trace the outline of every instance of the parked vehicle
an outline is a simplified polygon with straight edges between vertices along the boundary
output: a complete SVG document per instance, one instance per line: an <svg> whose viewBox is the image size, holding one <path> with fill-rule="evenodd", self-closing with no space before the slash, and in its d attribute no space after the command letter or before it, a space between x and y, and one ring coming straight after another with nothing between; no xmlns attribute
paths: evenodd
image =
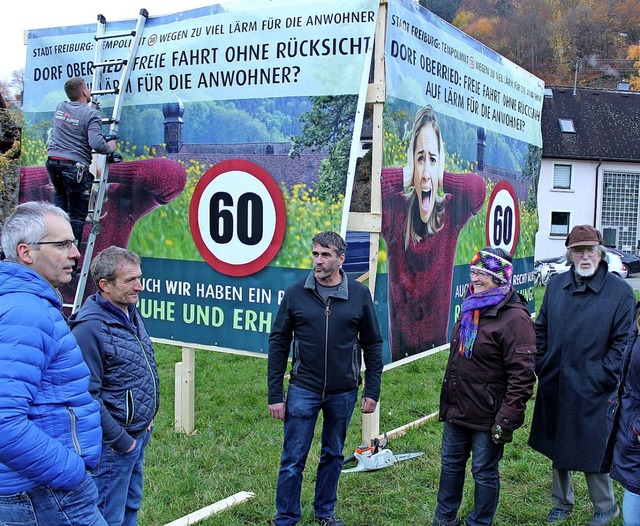
<svg viewBox="0 0 640 526"><path fill-rule="evenodd" d="M547 258L534 261L534 272L536 273L535 282L542 285L546 286L549 280L554 276L569 270L571 264L564 255L553 258ZM608 249L604 258L608 264L608 271L624 279L628 277L628 270L623 263L620 257Z"/></svg>
<svg viewBox="0 0 640 526"><path fill-rule="evenodd" d="M628 274L634 274L640 272L640 257L634 254L629 253L621 251L617 249L611 248L607 248L608 251L618 255L621 259L623 264L627 270Z"/></svg>
<svg viewBox="0 0 640 526"><path fill-rule="evenodd" d="M352 232L348 231L345 238L347 245L345 260L342 266L343 270L347 273L353 273L361 275L369 271L370 239L370 234L367 232Z"/></svg>

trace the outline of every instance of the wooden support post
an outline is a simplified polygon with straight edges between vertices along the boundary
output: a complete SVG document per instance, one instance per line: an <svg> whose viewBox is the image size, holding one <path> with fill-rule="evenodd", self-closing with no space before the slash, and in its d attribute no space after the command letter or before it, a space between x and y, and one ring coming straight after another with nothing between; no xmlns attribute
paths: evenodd
<svg viewBox="0 0 640 526"><path fill-rule="evenodd" d="M182 404L182 362L176 362L174 370L175 374L174 379L174 430L177 432L182 432L181 418Z"/></svg>
<svg viewBox="0 0 640 526"><path fill-rule="evenodd" d="M194 406L195 396L195 348L182 347L182 362L176 363L175 370L175 415L174 422L176 432L182 432L186 434L191 434L195 431L194 424L195 420L194 416L195 412Z"/></svg>
<svg viewBox="0 0 640 526"><path fill-rule="evenodd" d="M369 228L370 238L369 288L373 297L376 283L382 206L381 201L381 186L380 181L383 159L383 113L386 94L385 85L384 56L388 5L386 0L380 0L375 35L373 57L374 65L373 82L369 87L367 98L367 103L373 103L372 128L372 151L371 218L378 223ZM370 443L373 438L379 434L379 404L374 413L362 415L362 444Z"/></svg>
<svg viewBox="0 0 640 526"><path fill-rule="evenodd" d="M362 424L362 444L370 444L374 438L380 435L379 422L380 402L373 413L367 415L363 415Z"/></svg>

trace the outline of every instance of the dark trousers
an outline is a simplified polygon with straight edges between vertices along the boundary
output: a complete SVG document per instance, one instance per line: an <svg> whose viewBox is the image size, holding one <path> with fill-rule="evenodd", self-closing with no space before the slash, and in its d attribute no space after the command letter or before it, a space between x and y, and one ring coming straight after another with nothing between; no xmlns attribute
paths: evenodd
<svg viewBox="0 0 640 526"><path fill-rule="evenodd" d="M493 444L490 432L477 431L450 423L445 423L442 441L440 482L433 525L457 523L457 513L462 501L467 461L471 455L471 472L475 482L474 495L474 508L466 518L466 526L488 526L492 524L498 502L500 487L499 462L503 454L503 445Z"/></svg>
<svg viewBox="0 0 640 526"><path fill-rule="evenodd" d="M79 244L82 240L82 235L87 217L92 183L94 178L86 166L73 161L48 158L45 166L54 189L54 204L68 213L74 236Z"/></svg>
<svg viewBox="0 0 640 526"><path fill-rule="evenodd" d="M321 411L323 416L320 459L316 475L314 506L315 517L327 518L332 517L337 500L338 483L344 460L343 449L347 431L354 408L358 392L357 388L346 392L322 395L291 384L289 384L284 425L284 443L276 491L276 504L277 512L274 522L276 526L296 526L301 519L301 506L300 502L304 468L313 439L317 420Z"/></svg>

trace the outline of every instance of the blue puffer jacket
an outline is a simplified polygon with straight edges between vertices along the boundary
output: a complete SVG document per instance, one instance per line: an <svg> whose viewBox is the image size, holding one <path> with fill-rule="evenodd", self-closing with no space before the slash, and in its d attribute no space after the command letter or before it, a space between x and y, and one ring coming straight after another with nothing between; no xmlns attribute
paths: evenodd
<svg viewBox="0 0 640 526"><path fill-rule="evenodd" d="M136 439L143 435L159 409L159 381L152 343L139 313L134 307L130 309L131 322L122 310L102 298L96 293L88 298L80 310L69 319L69 324L81 348L86 362L91 372L90 392L100 402L103 433L103 442L117 452L125 453Z"/></svg>
<svg viewBox="0 0 640 526"><path fill-rule="evenodd" d="M50 284L34 270L20 264L5 261L0 264L0 495L9 495L28 490L40 485L48 485L56 489L71 490L80 483L86 472L97 464L101 450L101 433L99 407L89 393L89 371L82 358L81 352L62 315L60 298Z"/></svg>

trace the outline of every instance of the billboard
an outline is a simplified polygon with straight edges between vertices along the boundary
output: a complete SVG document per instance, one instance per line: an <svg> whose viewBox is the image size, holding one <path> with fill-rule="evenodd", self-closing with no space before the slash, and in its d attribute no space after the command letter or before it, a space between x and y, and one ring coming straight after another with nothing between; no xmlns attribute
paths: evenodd
<svg viewBox="0 0 640 526"><path fill-rule="evenodd" d="M381 243L374 296L378 315L385 336L384 359L387 364L425 353L447 342L469 284L468 263L475 252L486 246L502 247L514 256L514 285L533 306L533 254L537 227L536 190L541 153L540 117L544 83L410 0L389 0L385 27L378 19L378 0L284 0L260 2L238 1L148 18L129 81L122 88L125 94L119 133L123 162L110 165L109 187L95 253L112 244L129 247L143 257L144 283L139 306L151 334L161 341L263 354L280 299L289 284L306 276L311 268L311 237L319 231L334 230L345 234L356 163L366 152L360 142L374 39L384 36L385 94L382 140L372 145L383 150ZM96 45L94 24L29 31L25 78L21 200L52 199L47 173L45 139L56 104L64 99L64 81L79 74L91 83L95 46L101 44L105 61L124 57L132 37ZM93 90L117 86L120 66L112 66ZM414 156L418 142L439 144L429 162ZM108 23L108 31L132 30L135 19ZM114 98L105 95L101 101L102 114L109 115ZM73 284L62 292L72 299Z"/></svg>
<svg viewBox="0 0 640 526"><path fill-rule="evenodd" d="M382 246L376 294L389 345L386 361L397 361L429 351L447 342L469 284L469 262L475 253L485 247L501 247L513 256L515 286L533 306L533 271L534 241L537 228L536 192L542 143L540 123L544 85L540 80L411 1L389 1L385 42L386 100L384 115L384 148L382 174Z"/></svg>
<svg viewBox="0 0 640 526"><path fill-rule="evenodd" d="M264 1L240 1L148 18L128 83L119 87L124 93L119 149L125 161L111 164L107 197L94 254L112 244L128 247L142 256L144 281L139 307L153 337L171 342L265 353L271 324L286 286L310 273L311 236L323 230L345 231L348 208L344 202L353 180L378 8L378 0ZM126 57L132 36L95 42L96 24L29 31L25 78L23 163L20 200L51 199L51 189L44 166L46 159L45 137L58 101L65 100L64 81L80 75L91 85L95 46L102 46L103 60L110 61ZM112 65L103 73L101 86L90 86L93 91L110 88L119 83L121 65ZM126 32L135 28L135 19L107 23L107 32ZM101 96L102 116L110 116L115 95ZM74 283L63 291L67 299L73 297ZM91 225L87 224L83 237L87 238Z"/></svg>

